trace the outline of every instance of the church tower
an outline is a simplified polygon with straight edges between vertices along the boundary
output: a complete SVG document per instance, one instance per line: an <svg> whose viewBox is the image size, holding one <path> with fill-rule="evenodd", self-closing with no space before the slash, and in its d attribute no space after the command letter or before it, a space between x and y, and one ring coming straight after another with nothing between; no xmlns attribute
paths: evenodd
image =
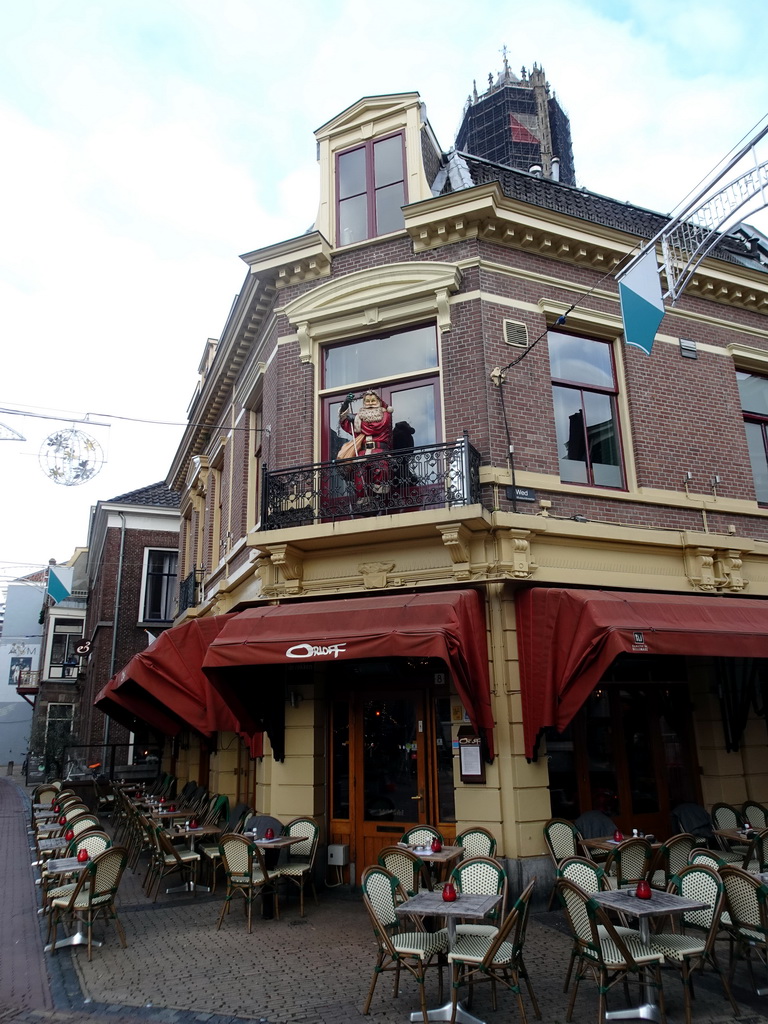
<svg viewBox="0 0 768 1024"><path fill-rule="evenodd" d="M510 71L505 46L504 51L504 68L495 81L490 73L488 90L478 95L476 85L468 99L456 140L456 150L500 164L524 171L541 168L535 172L571 185L576 185L570 131L570 122L555 96L550 94L543 68L534 65L530 75L524 67L519 78Z"/></svg>

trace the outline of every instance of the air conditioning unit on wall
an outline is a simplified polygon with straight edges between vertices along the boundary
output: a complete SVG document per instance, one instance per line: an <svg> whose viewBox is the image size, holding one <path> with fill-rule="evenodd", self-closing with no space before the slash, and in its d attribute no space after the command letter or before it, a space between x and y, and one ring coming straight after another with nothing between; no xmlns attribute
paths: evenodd
<svg viewBox="0 0 768 1024"><path fill-rule="evenodd" d="M529 343L527 326L523 323L505 319L503 322L503 333L505 343L512 346L522 348L527 348Z"/></svg>

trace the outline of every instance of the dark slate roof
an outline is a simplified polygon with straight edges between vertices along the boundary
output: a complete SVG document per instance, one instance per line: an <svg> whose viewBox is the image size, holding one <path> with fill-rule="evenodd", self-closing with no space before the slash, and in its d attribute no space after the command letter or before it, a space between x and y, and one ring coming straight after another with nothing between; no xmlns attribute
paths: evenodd
<svg viewBox="0 0 768 1024"><path fill-rule="evenodd" d="M180 508L180 493L171 490L161 481L112 498L106 504L119 503L171 508Z"/></svg>
<svg viewBox="0 0 768 1024"><path fill-rule="evenodd" d="M500 165L465 153L456 153L457 157L464 162L474 185L498 181L505 196L533 205L638 236L646 241L658 234L669 221L670 217L573 186ZM760 270L766 269L750 250L746 240L729 234L726 245L719 243L709 255ZM448 183L442 191L452 191Z"/></svg>

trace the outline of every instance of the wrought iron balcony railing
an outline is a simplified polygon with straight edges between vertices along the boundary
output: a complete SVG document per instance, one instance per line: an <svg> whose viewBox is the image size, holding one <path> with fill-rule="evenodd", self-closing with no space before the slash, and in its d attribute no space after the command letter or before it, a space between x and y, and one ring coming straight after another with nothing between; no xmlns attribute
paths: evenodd
<svg viewBox="0 0 768 1024"><path fill-rule="evenodd" d="M337 520L473 504L480 501L479 454L471 445L466 434L454 442L344 460L318 463L274 471L263 468L261 526L265 531Z"/></svg>
<svg viewBox="0 0 768 1024"><path fill-rule="evenodd" d="M185 579L180 582L179 587L178 614L180 614L188 608L193 607L198 603L199 591L203 576L203 570L199 569L191 571Z"/></svg>

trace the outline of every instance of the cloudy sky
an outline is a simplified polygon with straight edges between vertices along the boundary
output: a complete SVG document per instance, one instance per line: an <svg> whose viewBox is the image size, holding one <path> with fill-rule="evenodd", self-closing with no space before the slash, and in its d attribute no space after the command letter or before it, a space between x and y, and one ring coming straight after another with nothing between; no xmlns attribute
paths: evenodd
<svg viewBox="0 0 768 1024"><path fill-rule="evenodd" d="M0 460L6 492L0 500L0 583L55 559L62 562L87 541L89 510L95 503L164 478L179 440L206 338L218 336L246 270L237 255L302 233L313 223L317 202L314 130L363 95L417 90L442 147L450 148L474 79L480 92L501 68L504 45L513 71L539 63L570 118L578 184L664 213L672 210L768 113L764 57L768 44L765 0L553 0L540 4L511 0L322 0L295 0L287 5L251 0L27 0L0 5L0 239ZM40 454L52 434L73 428L97 440L105 460L99 473L82 486L61 487L46 477Z"/></svg>

